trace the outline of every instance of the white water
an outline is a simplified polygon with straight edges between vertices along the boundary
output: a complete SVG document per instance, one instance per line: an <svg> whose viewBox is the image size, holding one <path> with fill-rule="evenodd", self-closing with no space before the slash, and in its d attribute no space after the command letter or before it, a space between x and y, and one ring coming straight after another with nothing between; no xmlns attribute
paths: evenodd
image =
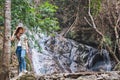
<svg viewBox="0 0 120 80"><path fill-rule="evenodd" d="M32 48L31 47L32 55L32 59L34 71L36 74L41 74L42 71L42 74L46 72L40 70L43 64L41 61L39 61L42 56L43 58L42 52L45 52L44 47L44 39L47 37L42 34L39 34L39 35L34 32L29 31L29 35L34 35L34 38L29 37L31 38L29 38ZM43 51L40 51L38 47L35 47L36 44L35 41L39 41L37 42L41 44L40 45L42 49L41 50Z"/></svg>
<svg viewBox="0 0 120 80"><path fill-rule="evenodd" d="M31 49L32 53L32 59L34 71L37 75L42 74L47 74L52 73L54 72L52 71L56 69L54 67L50 68L50 66L54 65L55 63L52 59L52 55L49 54L47 50L45 50L45 44L44 46L45 41L50 37L48 37L45 35L41 33L37 34L34 32L28 31L29 35L34 35L34 38L36 39L34 39L30 37L29 39L31 43L32 47ZM39 46L40 44L41 50L42 51L39 50L40 48L34 46L35 44L36 46L35 41L38 41Z"/></svg>
<svg viewBox="0 0 120 80"><path fill-rule="evenodd" d="M34 49L32 49L32 55L33 67L36 74L39 74L39 67L40 65L36 63L39 63L38 58L39 60L39 56L40 54Z"/></svg>

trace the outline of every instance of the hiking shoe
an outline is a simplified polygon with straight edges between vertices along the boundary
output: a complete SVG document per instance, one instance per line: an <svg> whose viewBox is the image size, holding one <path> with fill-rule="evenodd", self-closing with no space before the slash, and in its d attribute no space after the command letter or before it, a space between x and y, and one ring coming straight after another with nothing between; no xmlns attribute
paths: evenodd
<svg viewBox="0 0 120 80"><path fill-rule="evenodd" d="M29 71L25 70L22 72L26 73Z"/></svg>
<svg viewBox="0 0 120 80"><path fill-rule="evenodd" d="M25 73L22 72L20 72L18 76L21 76Z"/></svg>

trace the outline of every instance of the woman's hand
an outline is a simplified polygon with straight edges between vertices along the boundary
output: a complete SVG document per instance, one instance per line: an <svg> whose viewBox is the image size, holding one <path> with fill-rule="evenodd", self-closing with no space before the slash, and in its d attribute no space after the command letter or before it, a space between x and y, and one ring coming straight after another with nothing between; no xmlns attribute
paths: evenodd
<svg viewBox="0 0 120 80"><path fill-rule="evenodd" d="M15 34L16 30L14 30L13 35L12 33L11 41L14 41L15 37Z"/></svg>

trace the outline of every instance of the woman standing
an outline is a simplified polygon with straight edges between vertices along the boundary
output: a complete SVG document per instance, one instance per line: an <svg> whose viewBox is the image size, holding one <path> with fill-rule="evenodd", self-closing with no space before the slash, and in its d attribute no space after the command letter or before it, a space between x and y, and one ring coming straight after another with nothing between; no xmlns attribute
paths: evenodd
<svg viewBox="0 0 120 80"><path fill-rule="evenodd" d="M26 60L25 59L26 53L28 50L27 37L25 34L25 29L22 27L17 27L17 28L13 33L11 40L14 41L15 41L16 53L18 59L19 65L19 72L20 72L19 74L20 76L24 73L22 72L26 73L27 72L26 67Z"/></svg>

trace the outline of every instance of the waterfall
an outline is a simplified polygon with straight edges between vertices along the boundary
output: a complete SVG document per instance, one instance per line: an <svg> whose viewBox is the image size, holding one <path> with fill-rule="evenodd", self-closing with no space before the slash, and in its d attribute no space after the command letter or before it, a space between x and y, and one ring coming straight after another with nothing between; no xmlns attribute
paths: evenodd
<svg viewBox="0 0 120 80"><path fill-rule="evenodd" d="M36 33L29 31L29 35L34 35L35 39L31 38L29 38L31 46L32 56L33 67L36 74L45 74L62 73L71 73L83 71L89 70L94 71L100 71L101 69L105 71L110 71L111 69L112 68L110 59L109 54L106 50L98 50L92 47L82 44L79 43L69 39L67 39L59 35L58 35L54 37L49 37L43 34L39 33L36 34ZM41 48L35 47L35 42L36 40ZM41 51L38 50L41 49Z"/></svg>

